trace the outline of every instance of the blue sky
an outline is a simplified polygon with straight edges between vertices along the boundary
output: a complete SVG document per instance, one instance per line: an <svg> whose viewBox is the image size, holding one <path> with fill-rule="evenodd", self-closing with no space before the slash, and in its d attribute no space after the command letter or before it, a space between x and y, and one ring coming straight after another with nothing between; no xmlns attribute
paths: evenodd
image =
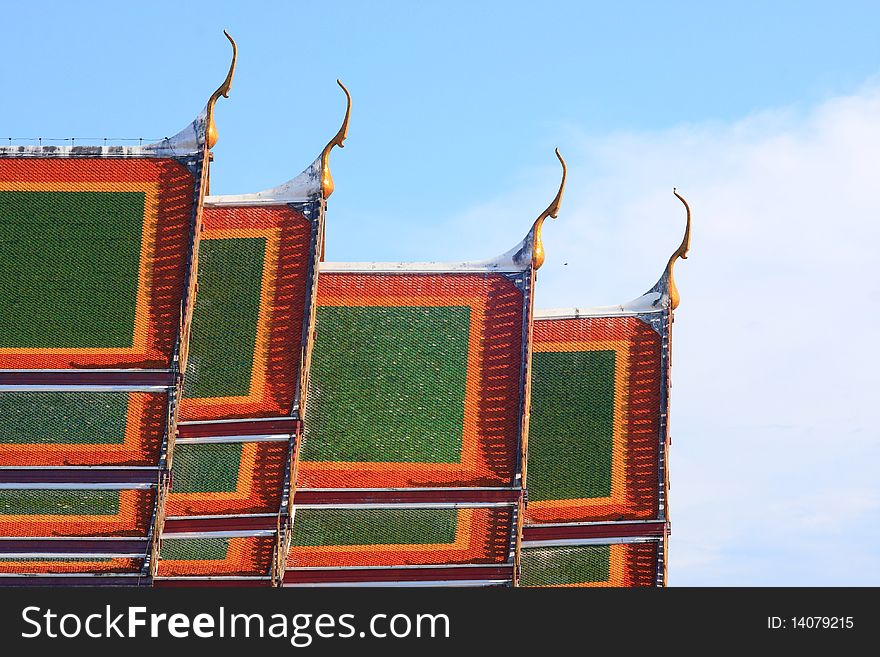
<svg viewBox="0 0 880 657"><path fill-rule="evenodd" d="M675 327L670 584L880 584L880 496L876 479L880 444L875 420L877 355L861 346L875 340L878 316L876 155L880 150L880 99L876 37L880 5L872 3L508 2L476 3L149 2L7 3L3 10L5 58L0 63L0 137L163 137L187 125L225 75L229 54L223 27L239 41L239 63L231 97L217 104L219 135L211 192L236 194L274 186L304 169L338 127L345 102L333 80L341 77L355 98L349 141L332 159L336 188L330 207L327 254L330 260L485 259L515 244L554 194L559 174L552 151L558 145L571 166L561 219L546 226L547 263L540 273L538 300L544 306L596 305L625 301L651 286L680 238L683 217L670 189L677 184L696 213L692 257L677 268L682 300Z"/></svg>

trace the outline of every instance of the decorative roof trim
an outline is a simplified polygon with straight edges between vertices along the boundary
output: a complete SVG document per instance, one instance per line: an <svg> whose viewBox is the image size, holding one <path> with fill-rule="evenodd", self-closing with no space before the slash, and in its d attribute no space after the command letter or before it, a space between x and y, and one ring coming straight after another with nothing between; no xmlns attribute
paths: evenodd
<svg viewBox="0 0 880 657"><path fill-rule="evenodd" d="M218 139L218 135L214 117L214 108L220 96L227 98L231 87L236 65L237 57L237 44L225 29L223 33L229 41L232 47L232 58L226 78L210 97L206 106L206 122L207 126L206 139L206 144L209 149L214 147Z"/></svg>
<svg viewBox="0 0 880 657"><path fill-rule="evenodd" d="M242 443L273 442L288 442L291 438L290 434L285 434L280 434L235 435L226 436L200 437L178 437L175 442L176 445L211 444Z"/></svg>
<svg viewBox="0 0 880 657"><path fill-rule="evenodd" d="M559 210L566 181L567 167L557 148L556 155L562 166L562 178L556 195L549 205L537 218L525 238L513 248L494 259L479 261L443 262L319 262L319 271L324 272L430 273L474 273L483 272L516 273L527 271L530 267L539 268L544 260L544 250L541 241L541 230L546 217L556 218Z"/></svg>
<svg viewBox="0 0 880 657"><path fill-rule="evenodd" d="M651 296L647 295L628 303L615 306L600 306L584 308L568 308L536 309L533 316L536 321L545 320L551 320L574 319L594 317L625 316L637 316L649 313L662 313L663 307L652 306L650 302ZM645 300L644 308L638 308L632 304Z"/></svg>
<svg viewBox="0 0 880 657"><path fill-rule="evenodd" d="M535 269L540 268L544 262L545 256L541 235L544 220L549 217L554 219L557 217L563 194L566 181L567 171L567 166L557 147L555 153L562 166L562 177L558 191L554 199L541 215L535 220L532 231L534 235L532 251L532 261Z"/></svg>
<svg viewBox="0 0 880 657"><path fill-rule="evenodd" d="M213 108L220 96L228 97L237 59L237 46L231 36L224 30L225 35L232 45L233 51L232 61L225 80L212 95L205 107L191 124L173 136L154 143L138 146L107 145L91 146L0 146L0 157L109 157L181 157L200 154L206 147L210 149L216 143L217 133L213 118Z"/></svg>
<svg viewBox="0 0 880 657"><path fill-rule="evenodd" d="M320 154L307 168L294 178L280 185L259 192L233 195L210 195L205 197L205 206L287 205L293 203L304 203L312 201L321 196L325 198L333 192L333 183L329 167L329 154L334 146L343 147L343 142L347 138L351 107L351 97L346 87L337 79L337 82L344 92L347 100L346 112L341 127L333 138L329 141Z"/></svg>
<svg viewBox="0 0 880 657"><path fill-rule="evenodd" d="M485 587L506 585L511 581L507 579L453 580L426 580L404 581L356 581L334 582L302 583L283 583L282 586L286 588L337 588L343 586L347 588L373 587L378 588L420 588L429 587L433 588L446 587Z"/></svg>
<svg viewBox="0 0 880 657"><path fill-rule="evenodd" d="M547 547L569 547L595 545L627 544L648 543L659 543L661 539L654 537L610 537L606 538L589 538L567 539L524 540L522 544L523 549L527 549Z"/></svg>
<svg viewBox="0 0 880 657"><path fill-rule="evenodd" d="M686 200L673 188L674 195L679 199L686 209L686 226L684 235L681 243L677 250L672 254L668 262L665 274L668 281L668 293L670 300L670 305L673 310L677 308L680 302L680 296L674 280L673 271L675 263L679 259L687 259L687 255L690 248L691 222L691 210Z"/></svg>
<svg viewBox="0 0 880 657"><path fill-rule="evenodd" d="M316 503L294 503L295 510L312 509L335 509L358 510L380 510L397 509L416 510L423 509L427 510L442 509L484 509L510 507L518 506L518 500L495 502L478 501L474 502L398 502L394 501L370 503L342 503L338 502Z"/></svg>
<svg viewBox="0 0 880 657"><path fill-rule="evenodd" d="M477 273L496 272L500 273L521 272L528 269L520 264L499 260L489 261L441 262L319 262L318 266L320 272L382 273L399 273L403 274L416 273Z"/></svg>
<svg viewBox="0 0 880 657"><path fill-rule="evenodd" d="M673 192L686 208L686 225L682 242L670 258L660 279L649 291L634 300L618 305L537 310L534 315L535 319L571 319L585 317L622 316L627 315L632 316L677 309L680 301L680 296L673 278L673 268L679 258L686 259L690 246L691 224L691 210L685 199L674 188Z"/></svg>
<svg viewBox="0 0 880 657"><path fill-rule="evenodd" d="M345 115L341 126L338 132L326 145L321 154L322 174L321 186L323 195L326 200L333 192L335 188L329 165L329 157L334 145L344 149L344 142L347 137L348 133L352 102L350 93L338 78L337 83L346 95L347 103Z"/></svg>
<svg viewBox="0 0 880 657"><path fill-rule="evenodd" d="M275 536L276 529L252 529L250 530L229 530L177 532L163 532L162 540L179 540L194 539L217 538L254 537L258 537Z"/></svg>

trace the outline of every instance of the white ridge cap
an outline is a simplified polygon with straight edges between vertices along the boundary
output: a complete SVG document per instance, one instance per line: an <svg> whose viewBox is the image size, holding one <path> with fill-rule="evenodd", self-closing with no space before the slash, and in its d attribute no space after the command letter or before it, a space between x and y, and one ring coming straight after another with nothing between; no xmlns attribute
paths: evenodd
<svg viewBox="0 0 880 657"><path fill-rule="evenodd" d="M231 195L210 195L205 197L205 205L277 205L298 202L308 202L320 197L322 193L321 181L322 177L322 162L320 156L301 173L292 179L275 187L254 193Z"/></svg>

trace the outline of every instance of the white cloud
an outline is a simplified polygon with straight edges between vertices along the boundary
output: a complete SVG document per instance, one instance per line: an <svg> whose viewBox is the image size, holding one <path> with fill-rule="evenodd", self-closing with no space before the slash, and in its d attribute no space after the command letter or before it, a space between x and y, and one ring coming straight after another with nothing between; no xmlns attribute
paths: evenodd
<svg viewBox="0 0 880 657"><path fill-rule="evenodd" d="M570 174L562 215L544 228L547 262L539 275L538 306L549 307L619 303L637 296L654 284L681 237L685 213L671 191L676 184L695 212L691 257L676 267L682 302L675 325L672 412L672 520L670 579L671 585L880 584L880 429L875 418L878 401L880 298L877 269L880 228L880 87L871 85L851 96L831 99L814 108L770 110L731 124L684 125L666 131L594 137L573 131L564 149ZM466 242L503 250L519 231L510 221L534 206L535 188L553 191L558 172L551 165L527 174L515 195L472 209L452 222Z"/></svg>

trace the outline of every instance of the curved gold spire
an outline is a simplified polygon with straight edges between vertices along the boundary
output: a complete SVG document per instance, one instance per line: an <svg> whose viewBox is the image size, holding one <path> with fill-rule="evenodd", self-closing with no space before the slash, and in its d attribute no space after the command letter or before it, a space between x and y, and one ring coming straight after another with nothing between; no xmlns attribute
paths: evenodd
<svg viewBox="0 0 880 657"><path fill-rule="evenodd" d="M666 271L668 279L668 286L671 309L676 309L680 302L680 296L674 281L673 270L675 263L679 258L686 259L690 246L691 222L691 211L689 206L685 199L674 188L673 193L682 203L686 210L687 215L685 233L682 241L677 250L673 253L668 262Z"/></svg>
<svg viewBox="0 0 880 657"><path fill-rule="evenodd" d="M334 184L329 166L329 156L333 146L344 147L344 142L347 137L352 103L350 94L347 88L337 78L337 83L341 88L345 94L347 99L347 106L344 118L341 126L338 132L327 144L323 150L321 156L322 177L321 184L324 198L330 197L334 190Z"/></svg>
<svg viewBox="0 0 880 657"><path fill-rule="evenodd" d="M209 98L206 109L207 113L207 129L206 140L208 148L213 148L218 139L218 135L214 119L214 106L221 95L228 98L228 94L230 90L235 69L237 57L237 45L225 29L224 34L231 44L233 49L232 60L225 80Z"/></svg>
<svg viewBox="0 0 880 657"><path fill-rule="evenodd" d="M554 199L535 221L533 225L533 236L532 261L534 269L540 268L544 261L545 255L541 237L541 233L544 220L549 217L556 218L558 213L562 198L566 180L567 172L566 164L557 147L555 153L562 166L562 177L558 191Z"/></svg>

